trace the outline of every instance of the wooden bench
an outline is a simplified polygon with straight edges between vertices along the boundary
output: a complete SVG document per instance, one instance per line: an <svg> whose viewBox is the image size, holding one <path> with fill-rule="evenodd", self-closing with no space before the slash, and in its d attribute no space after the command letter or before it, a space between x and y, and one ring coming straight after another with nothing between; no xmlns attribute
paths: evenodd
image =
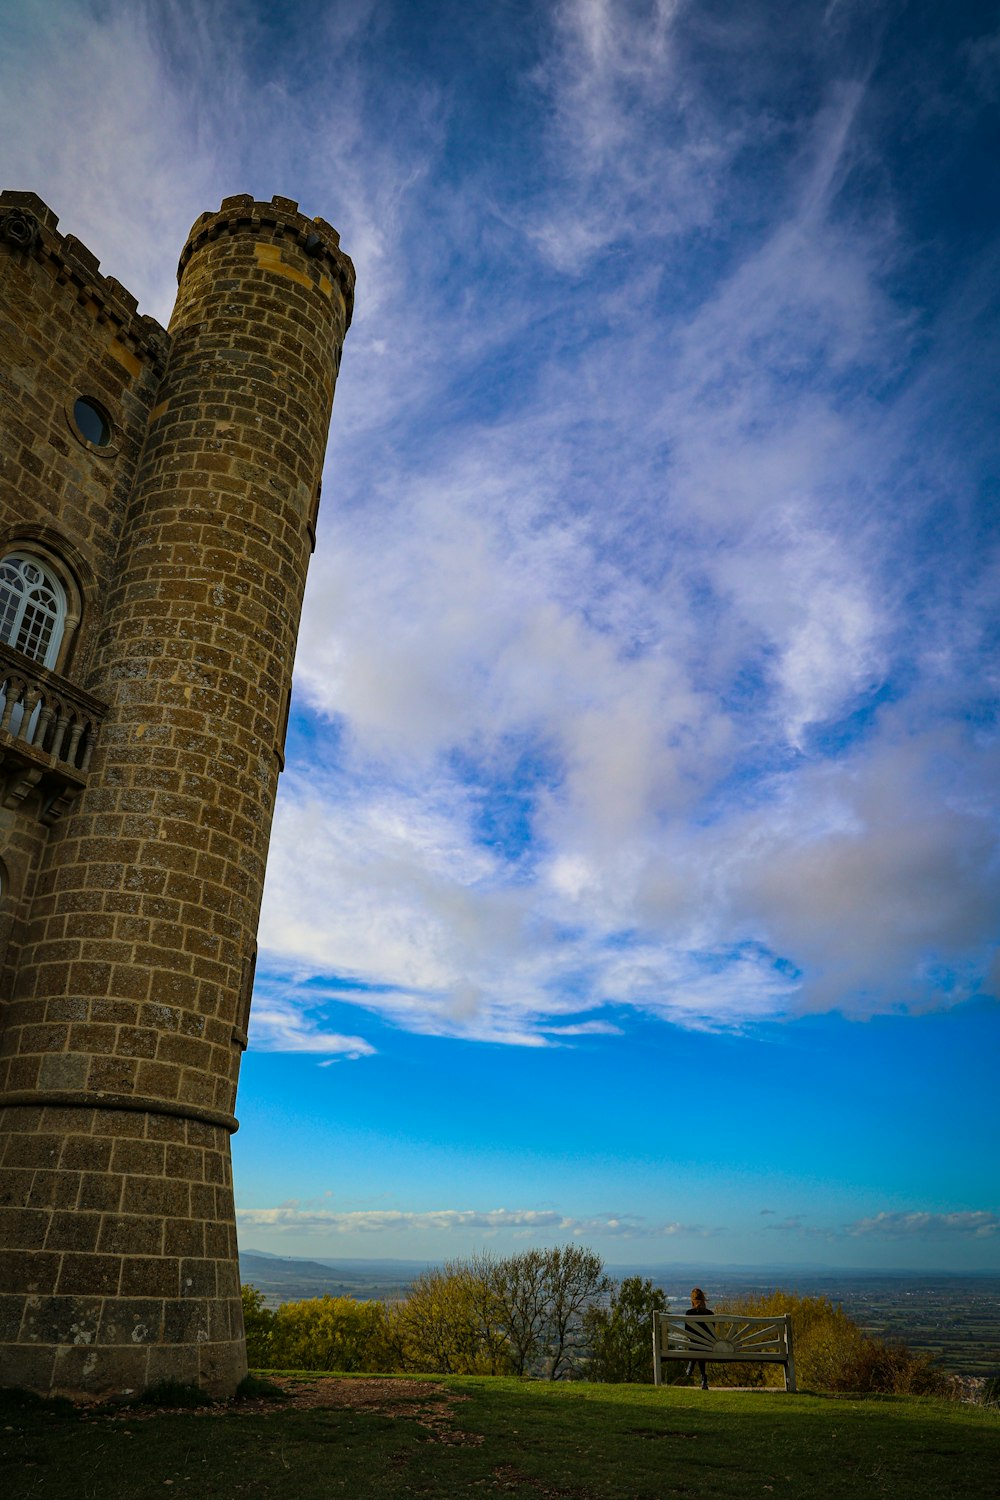
<svg viewBox="0 0 1000 1500"><path fill-rule="evenodd" d="M796 1391L791 1316L753 1317L736 1314L687 1315L653 1312L654 1383L661 1385L663 1361L750 1362L780 1363L784 1366L785 1391Z"/></svg>

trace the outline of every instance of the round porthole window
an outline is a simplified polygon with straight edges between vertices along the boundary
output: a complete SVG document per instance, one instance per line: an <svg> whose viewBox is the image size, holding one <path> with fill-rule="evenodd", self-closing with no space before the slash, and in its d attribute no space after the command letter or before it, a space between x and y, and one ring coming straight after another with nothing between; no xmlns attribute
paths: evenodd
<svg viewBox="0 0 1000 1500"><path fill-rule="evenodd" d="M73 408L73 420L81 436L96 447L106 447L111 437L111 424L105 412L94 402L81 396L75 402Z"/></svg>

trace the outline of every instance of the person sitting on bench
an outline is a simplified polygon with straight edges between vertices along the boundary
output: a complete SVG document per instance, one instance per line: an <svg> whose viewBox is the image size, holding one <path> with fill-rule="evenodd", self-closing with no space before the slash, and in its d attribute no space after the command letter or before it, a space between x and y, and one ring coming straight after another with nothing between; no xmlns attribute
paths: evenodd
<svg viewBox="0 0 1000 1500"><path fill-rule="evenodd" d="M688 1320L686 1324L687 1329L699 1335L705 1336L709 1335L709 1330L705 1325L691 1322L692 1316L698 1314L713 1315L713 1310L707 1306L705 1292L699 1287L694 1287L691 1292L691 1306L685 1315ZM701 1375L701 1389L708 1390L708 1386L706 1360L690 1360L686 1366L685 1375L689 1378L693 1373L696 1362Z"/></svg>

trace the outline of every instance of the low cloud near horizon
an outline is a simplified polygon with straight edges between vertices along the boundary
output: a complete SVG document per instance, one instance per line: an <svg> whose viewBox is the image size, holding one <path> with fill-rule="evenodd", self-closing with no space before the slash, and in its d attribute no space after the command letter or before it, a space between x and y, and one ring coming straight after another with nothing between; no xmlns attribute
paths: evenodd
<svg viewBox="0 0 1000 1500"><path fill-rule="evenodd" d="M627 1238L709 1234L708 1229L679 1223L651 1224L639 1215L602 1214L585 1217L571 1217L554 1210L471 1210L444 1209L425 1211L384 1210L339 1211L283 1205L272 1208L237 1208L237 1225L243 1229L273 1230L279 1233L340 1235L353 1233L372 1234L421 1231L477 1232L487 1239L504 1230L521 1237L536 1234Z"/></svg>
<svg viewBox="0 0 1000 1500"><path fill-rule="evenodd" d="M381 1209L339 1211L327 1208L289 1203L271 1207L237 1209L237 1224L242 1231L257 1230L298 1236L368 1234L430 1232L452 1234L479 1234L487 1241L499 1234L521 1238L564 1236L624 1239L707 1238L729 1232L724 1228L674 1222L654 1222L641 1215L608 1213L576 1216L553 1209L449 1209L425 1210ZM827 1240L850 1238L934 1240L943 1236L982 1240L1000 1234L1000 1215L987 1209L944 1213L924 1211L884 1211L839 1227L807 1223L805 1215L797 1214L765 1227L767 1231Z"/></svg>

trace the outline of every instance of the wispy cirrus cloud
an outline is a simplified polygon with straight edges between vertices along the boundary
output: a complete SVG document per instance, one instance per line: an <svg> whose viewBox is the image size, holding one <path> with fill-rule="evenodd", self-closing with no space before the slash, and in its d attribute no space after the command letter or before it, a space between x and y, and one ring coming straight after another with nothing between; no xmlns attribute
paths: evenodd
<svg viewBox="0 0 1000 1500"><path fill-rule="evenodd" d="M929 237L910 220L889 149L910 109L880 68L879 30L845 8L800 7L778 27L767 3L722 16L687 4L567 0L527 19L515 49L488 17L480 34L444 25L450 66L436 73L404 65L409 35L393 6L344 0L318 7L307 29L254 7L62 2L18 6L0 60L0 121L19 185L36 187L155 314L167 316L175 254L193 217L227 191L289 192L336 223L360 272L296 669L299 748L281 792L263 918L254 1044L352 1058L372 1045L324 1014L353 997L402 1028L531 1046L584 1044L634 1011L690 1028L735 1027L831 1007L862 1016L995 993L998 859L995 620L1000 551L981 482L998 458L984 393L996 388L995 250L934 263L951 288L945 306L917 273ZM995 37L967 46L965 117L986 97ZM521 105L483 104L465 67L488 53ZM133 86L96 93L91 80L114 74ZM58 150L41 122L59 120Z"/></svg>
<svg viewBox="0 0 1000 1500"><path fill-rule="evenodd" d="M869 1217L862 1218L846 1226L846 1232L853 1236L888 1237L892 1238L954 1236L972 1237L979 1239L992 1237L1000 1232L1000 1214L986 1209L948 1212L909 1211L884 1211Z"/></svg>
<svg viewBox="0 0 1000 1500"><path fill-rule="evenodd" d="M318 998L319 1003L313 1012L303 1004L301 991L295 986L283 986L271 980L265 980L255 987L255 996L251 1014L250 1034L253 1045L261 1050L312 1053L325 1057L353 1060L373 1055L375 1050L372 1044L360 1036L333 1032L324 1026L322 1016L322 996Z"/></svg>

